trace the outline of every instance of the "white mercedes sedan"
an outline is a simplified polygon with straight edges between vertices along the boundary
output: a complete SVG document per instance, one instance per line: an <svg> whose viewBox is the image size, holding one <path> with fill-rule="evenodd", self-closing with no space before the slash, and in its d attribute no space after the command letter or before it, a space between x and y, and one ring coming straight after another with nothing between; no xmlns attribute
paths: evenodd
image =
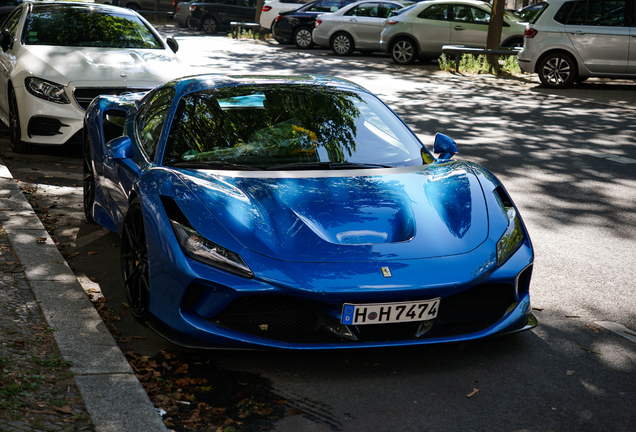
<svg viewBox="0 0 636 432"><path fill-rule="evenodd" d="M27 2L15 9L0 28L0 119L9 127L12 150L19 153L33 153L39 145L59 145L81 141L85 109L97 95L147 91L171 79L188 74L189 68L178 61L176 55L178 45L174 39L162 40L154 28L136 12L113 6L89 3Z"/></svg>

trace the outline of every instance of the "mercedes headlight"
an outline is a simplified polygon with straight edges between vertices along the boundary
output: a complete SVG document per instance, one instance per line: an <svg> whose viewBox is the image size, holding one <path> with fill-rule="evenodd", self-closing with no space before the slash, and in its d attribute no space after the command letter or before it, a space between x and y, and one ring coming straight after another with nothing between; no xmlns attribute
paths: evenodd
<svg viewBox="0 0 636 432"><path fill-rule="evenodd" d="M253 279L254 275L251 270L239 255L209 240L204 237L194 229L173 220L170 221L180 244L187 255L196 260L240 276Z"/></svg>
<svg viewBox="0 0 636 432"><path fill-rule="evenodd" d="M521 222L514 207L506 208L509 222L506 230L497 243L497 260L499 266L503 265L517 250L523 242L524 238L523 230Z"/></svg>
<svg viewBox="0 0 636 432"><path fill-rule="evenodd" d="M33 77L27 77L25 80L25 85L28 92L37 97L51 102L63 104L69 104L70 102L65 92L64 86L56 83Z"/></svg>

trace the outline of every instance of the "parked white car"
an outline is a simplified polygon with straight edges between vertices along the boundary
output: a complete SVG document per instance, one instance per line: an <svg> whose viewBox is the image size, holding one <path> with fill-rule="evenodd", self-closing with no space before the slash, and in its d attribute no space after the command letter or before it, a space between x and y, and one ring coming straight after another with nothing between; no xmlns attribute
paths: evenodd
<svg viewBox="0 0 636 432"><path fill-rule="evenodd" d="M96 95L117 94L150 90L159 84L188 73L189 68L180 64L175 56L178 46L175 40L162 41L155 29L136 12L119 7L89 3L71 3L28 2L16 8L0 28L0 119L9 127L12 150L21 153L34 151L37 145L61 145L68 142L81 141L85 110Z"/></svg>
<svg viewBox="0 0 636 432"><path fill-rule="evenodd" d="M609 0L570 1L562 0L549 0L526 30L524 47L518 54L518 64L523 71L538 74L543 85L550 88L563 88L591 77L618 78L636 78L636 36L632 21L634 15L633 2L630 8L625 1Z"/></svg>
<svg viewBox="0 0 636 432"><path fill-rule="evenodd" d="M271 31L274 22L279 13L297 9L312 0L266 0L262 9L259 21L261 27Z"/></svg>
<svg viewBox="0 0 636 432"><path fill-rule="evenodd" d="M410 64L419 59L430 59L440 57L443 45L458 45L468 47L485 48L492 6L487 2L472 0L432 0L421 2L398 11L396 15L387 19L384 29L381 34L380 46L384 52L390 53L394 62L400 64ZM526 26L515 14L505 12L501 38L501 47L519 47L523 45L523 36Z"/></svg>
<svg viewBox="0 0 636 432"><path fill-rule="evenodd" d="M380 34L383 29L386 19L395 11L404 7L403 3L395 1L364 0L344 7L333 13L318 15L312 35L313 42L318 45L331 48L336 55L349 55L354 51L381 51L380 44Z"/></svg>

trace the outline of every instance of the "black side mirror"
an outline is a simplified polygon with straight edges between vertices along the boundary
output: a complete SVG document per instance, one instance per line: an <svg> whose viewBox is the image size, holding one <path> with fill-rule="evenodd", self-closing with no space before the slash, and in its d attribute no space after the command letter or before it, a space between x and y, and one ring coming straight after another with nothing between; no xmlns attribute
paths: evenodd
<svg viewBox="0 0 636 432"><path fill-rule="evenodd" d="M179 46L177 42L174 38L170 37L168 38L167 38L166 42L169 48L175 53L179 50Z"/></svg>
<svg viewBox="0 0 636 432"><path fill-rule="evenodd" d="M9 33L7 32L3 32L0 38L0 45L3 51L7 51L11 49L13 45L13 40Z"/></svg>

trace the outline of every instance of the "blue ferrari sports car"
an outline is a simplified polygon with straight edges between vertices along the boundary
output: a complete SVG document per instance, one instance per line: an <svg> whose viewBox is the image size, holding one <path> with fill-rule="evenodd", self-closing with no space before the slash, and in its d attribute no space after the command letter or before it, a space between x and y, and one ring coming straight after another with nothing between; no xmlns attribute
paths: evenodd
<svg viewBox="0 0 636 432"><path fill-rule="evenodd" d="M432 154L398 116L369 91L349 81L323 76L288 77L201 75L170 81L146 93L97 97L86 111L84 149L84 206L87 219L120 234L124 288L132 315L171 341L184 346L204 348L262 348L323 349L411 345L468 340L529 329L537 325L530 306L529 290L534 254L526 228L508 192L492 173L473 163L452 159L457 150L454 140L437 133Z"/></svg>

